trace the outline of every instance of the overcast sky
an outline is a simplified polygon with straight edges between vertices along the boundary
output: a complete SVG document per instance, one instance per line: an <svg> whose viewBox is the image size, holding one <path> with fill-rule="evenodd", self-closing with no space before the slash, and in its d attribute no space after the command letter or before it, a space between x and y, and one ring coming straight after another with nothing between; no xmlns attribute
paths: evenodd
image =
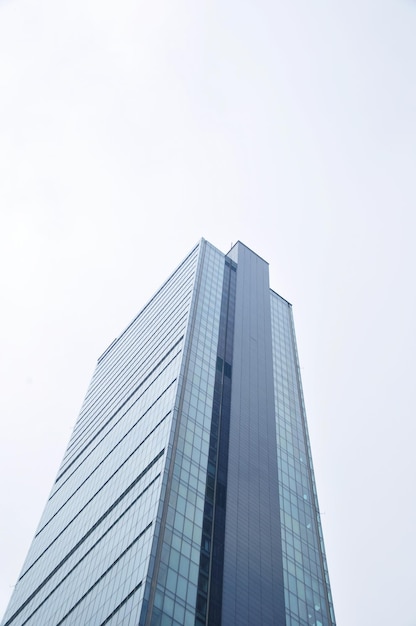
<svg viewBox="0 0 416 626"><path fill-rule="evenodd" d="M1 428L0 470L0 615L5 609L42 511L98 357L128 323L202 235L225 253L238 238L270 262L271 286L293 304L319 499L338 626L416 626L415 581L416 476L415 367L416 43L416 3L409 0L230 0L192 1L0 0L0 291Z"/></svg>

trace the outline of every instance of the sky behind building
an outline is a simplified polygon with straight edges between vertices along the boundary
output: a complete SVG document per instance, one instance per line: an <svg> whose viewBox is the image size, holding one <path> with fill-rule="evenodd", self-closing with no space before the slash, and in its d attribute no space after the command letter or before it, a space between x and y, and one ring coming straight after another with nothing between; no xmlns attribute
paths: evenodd
<svg viewBox="0 0 416 626"><path fill-rule="evenodd" d="M416 625L416 611L412 601L416 522L413 397L415 336L414 329L415 206L416 84L414 77L416 10L414 1L306 2L149 3L43 2L34 5L24 0L0 2L0 227L2 315L1 352L3 435L1 453L1 602L4 607L23 562L99 354L139 310L172 268L202 235L225 251L239 238L270 262L272 286L293 304L309 427L338 626Z"/></svg>

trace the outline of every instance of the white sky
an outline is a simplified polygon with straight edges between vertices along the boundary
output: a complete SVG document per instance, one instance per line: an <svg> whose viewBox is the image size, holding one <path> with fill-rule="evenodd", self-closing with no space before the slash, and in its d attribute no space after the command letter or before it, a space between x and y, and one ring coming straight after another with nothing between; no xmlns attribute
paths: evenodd
<svg viewBox="0 0 416 626"><path fill-rule="evenodd" d="M238 238L271 263L271 286L293 303L316 477L338 626L416 626L415 582L416 472L414 401L415 375L415 327L416 3L409 0L293 0L157 1L0 0L0 289L2 322L0 328L0 409L2 418L0 460L0 610L2 614L22 565L98 357L127 324L202 235L225 252Z"/></svg>

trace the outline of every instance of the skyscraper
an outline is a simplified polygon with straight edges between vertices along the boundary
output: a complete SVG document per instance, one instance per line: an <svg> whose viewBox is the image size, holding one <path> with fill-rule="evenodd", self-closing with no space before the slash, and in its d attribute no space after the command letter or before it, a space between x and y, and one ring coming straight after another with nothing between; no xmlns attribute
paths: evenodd
<svg viewBox="0 0 416 626"><path fill-rule="evenodd" d="M2 624L54 626L85 625L184 626L222 625L335 626L307 431L291 309L291 305L269 288L268 263L239 242L225 255L202 239L144 308L100 358L38 528Z"/></svg>

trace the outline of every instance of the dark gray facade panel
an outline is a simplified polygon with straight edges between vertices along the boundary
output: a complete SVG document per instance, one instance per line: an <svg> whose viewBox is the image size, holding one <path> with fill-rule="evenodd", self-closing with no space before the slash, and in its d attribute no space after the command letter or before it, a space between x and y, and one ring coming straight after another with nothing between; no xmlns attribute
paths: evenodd
<svg viewBox="0 0 416 626"><path fill-rule="evenodd" d="M268 265L239 242L230 255L238 264L237 281L230 425L224 562L223 624L240 626L256 624L285 624L284 596L279 515L279 503L272 357Z"/></svg>

